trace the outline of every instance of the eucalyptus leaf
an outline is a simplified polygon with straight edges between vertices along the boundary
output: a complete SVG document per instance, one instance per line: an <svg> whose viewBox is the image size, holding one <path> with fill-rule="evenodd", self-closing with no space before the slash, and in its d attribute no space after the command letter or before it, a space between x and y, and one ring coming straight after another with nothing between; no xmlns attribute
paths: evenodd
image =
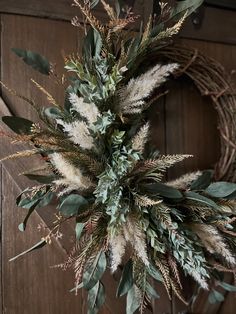
<svg viewBox="0 0 236 314"><path fill-rule="evenodd" d="M2 119L3 122L12 130L16 133L19 134L27 134L27 135L31 134L31 129L33 125L33 122L27 119L19 117L11 116L3 116Z"/></svg>
<svg viewBox="0 0 236 314"><path fill-rule="evenodd" d="M163 282L163 279L161 274L151 263L147 269L148 274L153 278L158 281L161 282Z"/></svg>
<svg viewBox="0 0 236 314"><path fill-rule="evenodd" d="M17 205L20 207L22 207L28 209L28 212L24 220L18 227L20 231L25 231L28 220L36 208L40 208L49 205L52 200L54 196L54 193L50 191L46 191L41 193L36 193L33 198L25 197L27 198L18 199Z"/></svg>
<svg viewBox="0 0 236 314"><path fill-rule="evenodd" d="M89 62L89 58L98 57L100 54L102 47L102 40L101 36L98 31L94 29L91 27L88 32L84 40L83 50L83 54L86 60L87 59Z"/></svg>
<svg viewBox="0 0 236 314"><path fill-rule="evenodd" d="M100 0L91 0L90 3L90 8L92 9L98 4Z"/></svg>
<svg viewBox="0 0 236 314"><path fill-rule="evenodd" d="M145 192L150 193L150 195L155 196L159 196L171 199L177 199L175 200L182 199L183 197L182 193L178 190L170 186L166 185L162 183L156 182L157 183L152 183L142 184L142 190Z"/></svg>
<svg viewBox="0 0 236 314"><path fill-rule="evenodd" d="M225 282L219 282L219 285L227 291L234 292L236 292L236 286L234 285L229 284Z"/></svg>
<svg viewBox="0 0 236 314"><path fill-rule="evenodd" d="M202 190L207 188L210 184L212 179L213 173L213 171L211 170L206 170L195 180L191 183L191 185L190 189L193 190Z"/></svg>
<svg viewBox="0 0 236 314"><path fill-rule="evenodd" d="M209 295L208 298L209 303L213 304L215 303L224 301L224 296L220 293L217 291L213 289Z"/></svg>
<svg viewBox="0 0 236 314"><path fill-rule="evenodd" d="M82 196L78 194L70 194L70 195L66 197L60 205L59 208L60 213L67 217L72 216L77 214L80 208L88 204L88 201Z"/></svg>
<svg viewBox="0 0 236 314"><path fill-rule="evenodd" d="M21 232L25 231L27 223L28 220L31 215L34 211L39 202L38 200L33 208L32 206L30 209L29 209L27 214L24 220L21 224L19 224L18 228Z"/></svg>
<svg viewBox="0 0 236 314"><path fill-rule="evenodd" d="M30 248L14 257L9 260L10 262L15 260L22 256L35 250L41 248L47 244L47 242L43 239Z"/></svg>
<svg viewBox="0 0 236 314"><path fill-rule="evenodd" d="M24 173L24 177L25 176L31 180L33 180L38 182L42 184L49 184L53 182L55 180L56 176L54 175L39 175L27 173Z"/></svg>
<svg viewBox="0 0 236 314"><path fill-rule="evenodd" d="M105 301L105 289L103 285L99 280L94 287L88 291L88 314L96 314Z"/></svg>
<svg viewBox="0 0 236 314"><path fill-rule="evenodd" d="M117 296L120 297L127 293L131 288L133 285L133 268L132 259L130 259L126 264L124 267L117 291Z"/></svg>
<svg viewBox="0 0 236 314"><path fill-rule="evenodd" d="M204 205L206 205L218 210L219 208L217 204L212 200L206 197L194 192L185 192L185 196L187 200L195 201L196 202L200 203Z"/></svg>
<svg viewBox="0 0 236 314"><path fill-rule="evenodd" d="M178 1L178 2L174 7L170 15L170 19L176 21L176 20L178 21L187 11L187 16L188 16L194 12L204 1L205 0L185 0L183 1Z"/></svg>
<svg viewBox="0 0 236 314"><path fill-rule="evenodd" d="M48 118L53 119L58 119L62 118L62 113L58 108L54 107L47 107L49 108L45 108L44 111L44 112Z"/></svg>
<svg viewBox="0 0 236 314"><path fill-rule="evenodd" d="M50 64L48 60L46 58L35 52L33 52L29 50L24 50L17 48L12 48L12 50L15 54L21 58L22 58L25 63L41 73L47 75L49 75L50 71Z"/></svg>
<svg viewBox="0 0 236 314"><path fill-rule="evenodd" d="M135 291L135 287L133 284L133 287L128 291L126 305L126 314L133 314L139 307L140 303L139 299L136 294Z"/></svg>
<svg viewBox="0 0 236 314"><path fill-rule="evenodd" d="M213 197L220 198L224 198L229 196L235 192L236 190L236 185L235 183L225 182L214 182L216 183L212 183L205 191L207 194Z"/></svg>
<svg viewBox="0 0 236 314"><path fill-rule="evenodd" d="M165 23L166 23L170 23L170 22L174 23L178 21L182 17L183 17L185 13L187 17L188 16L194 12L203 2L205 0L186 0L182 1L178 1L174 7L171 11L169 15L169 18L164 21L166 22L164 23L160 23L152 29L151 34L152 38L153 37L157 36L160 31L163 31Z"/></svg>
<svg viewBox="0 0 236 314"><path fill-rule="evenodd" d="M85 223L76 223L76 229L75 227L76 236L76 240L79 241L82 233L83 232L84 224Z"/></svg>
<svg viewBox="0 0 236 314"><path fill-rule="evenodd" d="M107 262L106 261L106 256L104 252L105 251L100 251L100 252L95 259L94 262L89 268L83 275L83 284L85 289L89 290L93 288L101 278L103 275L106 269Z"/></svg>

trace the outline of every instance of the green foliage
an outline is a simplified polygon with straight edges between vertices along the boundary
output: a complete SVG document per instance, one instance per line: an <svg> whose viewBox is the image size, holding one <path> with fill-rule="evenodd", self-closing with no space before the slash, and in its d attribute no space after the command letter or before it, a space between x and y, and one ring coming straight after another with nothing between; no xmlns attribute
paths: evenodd
<svg viewBox="0 0 236 314"><path fill-rule="evenodd" d="M36 174L24 173L24 177L25 176L29 179L35 181L39 182L37 183L46 184L51 184L57 177L54 175L40 175Z"/></svg>
<svg viewBox="0 0 236 314"><path fill-rule="evenodd" d="M209 295L208 298L209 303L214 304L218 302L220 302L224 301L224 297L221 293L214 289L213 289Z"/></svg>
<svg viewBox="0 0 236 314"><path fill-rule="evenodd" d="M76 229L75 227L76 236L76 240L79 241L81 237L84 227L84 223L76 223Z"/></svg>
<svg viewBox="0 0 236 314"><path fill-rule="evenodd" d="M103 134L105 134L108 128L112 125L115 120L116 117L115 114L111 113L110 109L109 111L105 112L99 117L98 118L96 122L93 127L93 131L95 134L96 136L96 133Z"/></svg>
<svg viewBox="0 0 236 314"><path fill-rule="evenodd" d="M135 285L133 285L131 289L128 292L127 297L126 310L126 314L132 314L139 308L140 302L140 301L135 290Z"/></svg>
<svg viewBox="0 0 236 314"><path fill-rule="evenodd" d="M47 243L43 238L41 241L40 241L30 248L21 253L14 257L9 260L10 262L15 260L24 255L40 248L44 247Z"/></svg>
<svg viewBox="0 0 236 314"><path fill-rule="evenodd" d="M12 48L12 51L18 56L23 59L23 60L26 64L30 66L34 69L38 71L43 74L48 75L50 74L50 64L48 60L44 57L39 54L28 50L24 50L17 48Z"/></svg>
<svg viewBox="0 0 236 314"><path fill-rule="evenodd" d="M205 190L207 194L213 197L218 198L226 198L228 197L236 191L236 185L235 183L225 182L215 182L208 186L209 187Z"/></svg>
<svg viewBox="0 0 236 314"><path fill-rule="evenodd" d="M106 264L107 266L106 260L106 256L104 252L102 251L100 251L93 263L84 274L83 277L83 287L88 290L91 290L99 281L102 277L106 269Z"/></svg>
<svg viewBox="0 0 236 314"><path fill-rule="evenodd" d="M232 292L236 292L236 286L234 285L229 284L225 282L219 282L219 285L227 291Z"/></svg>
<svg viewBox="0 0 236 314"><path fill-rule="evenodd" d="M27 209L28 209L28 212L24 220L19 226L19 230L21 231L25 231L28 220L35 209L40 208L46 206L51 203L52 200L54 196L54 195L53 191L52 193L49 188L42 188L44 189L39 189L37 192L30 196L27 196L27 192L30 192L30 188L25 190L17 197L16 202L17 206Z"/></svg>
<svg viewBox="0 0 236 314"><path fill-rule="evenodd" d="M94 287L88 291L88 314L96 314L101 306L104 304L105 300L105 289L103 284L99 281L98 281Z"/></svg>
<svg viewBox="0 0 236 314"><path fill-rule="evenodd" d="M127 293L132 287L133 285L133 273L132 260L130 259L126 264L124 267L120 281L117 291L117 296L120 297Z"/></svg>
<svg viewBox="0 0 236 314"><path fill-rule="evenodd" d="M88 205L88 201L82 196L78 194L71 194L65 198L62 202L59 207L59 210L62 215L66 217L72 216L77 214L79 210L83 209L84 206Z"/></svg>
<svg viewBox="0 0 236 314"><path fill-rule="evenodd" d="M208 170L207 170L203 172L201 176L199 176L196 180L191 183L191 185L190 189L193 191L203 190L207 188L210 184L212 180L213 172L214 171Z"/></svg>
<svg viewBox="0 0 236 314"><path fill-rule="evenodd" d="M219 209L218 205L212 200L206 197L195 192L185 192L185 196L187 200L194 201L201 204L209 206L217 210L218 209Z"/></svg>
<svg viewBox="0 0 236 314"><path fill-rule="evenodd" d="M2 119L3 122L12 130L16 133L19 134L31 134L31 129L34 123L29 120L24 118L11 116L3 116Z"/></svg>
<svg viewBox="0 0 236 314"><path fill-rule="evenodd" d="M149 194L150 196L155 197L162 197L170 199L179 200L183 199L183 197L182 193L178 190L170 186L163 184L159 182L154 182L156 183L152 183L144 184L140 185L142 191Z"/></svg>
<svg viewBox="0 0 236 314"><path fill-rule="evenodd" d="M101 36L98 31L94 29L91 27L88 32L87 35L84 40L83 49L83 55L86 61L89 62L90 62L90 58L94 58L99 57L101 52L102 46L102 40Z"/></svg>

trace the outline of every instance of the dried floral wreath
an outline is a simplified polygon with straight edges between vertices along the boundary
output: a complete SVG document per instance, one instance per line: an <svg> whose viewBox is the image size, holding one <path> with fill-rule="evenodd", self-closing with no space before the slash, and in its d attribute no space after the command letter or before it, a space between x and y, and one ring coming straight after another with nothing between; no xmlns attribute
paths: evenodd
<svg viewBox="0 0 236 314"><path fill-rule="evenodd" d="M6 116L1 119L18 135L7 135L16 142L27 142L34 148L6 157L11 158L40 154L45 157L44 173L33 171L24 175L41 183L35 187L26 189L17 197L17 205L28 210L27 216L19 228L23 232L31 214L37 208L48 205L56 195L58 203L57 221L52 231L38 243L13 259L49 243L52 237L58 233L62 224L69 219L75 220L75 245L72 253L62 267L73 267L75 271L75 290L84 287L88 292L88 313L97 313L105 300L105 289L101 280L107 267L113 273L123 264L123 270L117 290L117 297L127 294L126 314L130 314L139 309L142 314L152 298L159 297L152 285L153 281L162 282L170 297L172 290L184 303L179 271L191 276L201 288L208 289L215 280L219 286L231 291L236 291L236 287L224 282L222 272L235 272L236 218L235 155L235 95L227 77L219 65L187 48L170 46L170 38L178 32L186 17L201 4L203 0L187 0L179 2L172 8L160 2L161 13L154 23L151 17L143 30L134 37L134 33L124 29L138 18L130 11L122 11L117 0L115 9L104 1L100 0L109 17L109 22L103 25L90 11L99 1L84 1L74 0L74 5L79 7L85 18L84 26L77 18L73 19L73 24L84 29L85 35L82 56L71 56L66 59L65 69L74 74L66 91L65 105L58 104L44 88L34 82L47 96L51 107L44 108L37 106L35 102L18 95L30 103L38 112L41 123L35 124L27 119ZM190 157L189 155L159 155L148 143L150 126L146 116L146 109L159 98L158 89L171 75L181 73L186 74L194 81L201 92L210 95L219 113L222 139L222 156L215 171L199 171L184 175L172 182L164 182L165 171L174 164ZM17 49L12 50L27 63L42 74L51 75L50 63L43 57L34 52ZM211 303L224 297L214 288L209 295ZM153 54L164 61L147 68L148 62ZM215 181L222 178L226 181Z"/></svg>

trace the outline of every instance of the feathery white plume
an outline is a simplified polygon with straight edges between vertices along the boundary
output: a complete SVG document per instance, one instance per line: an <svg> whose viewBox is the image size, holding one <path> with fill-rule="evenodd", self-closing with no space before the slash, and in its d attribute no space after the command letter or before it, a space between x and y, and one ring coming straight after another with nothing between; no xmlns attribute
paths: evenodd
<svg viewBox="0 0 236 314"><path fill-rule="evenodd" d="M69 98L69 100L75 110L76 111L83 117L87 119L89 126L90 126L97 121L97 119L99 116L99 111L97 107L94 103L86 103L82 97L78 97L78 95L74 93L70 93Z"/></svg>
<svg viewBox="0 0 236 314"><path fill-rule="evenodd" d="M144 108L145 103L145 99L150 96L154 89L158 87L165 82L170 73L172 73L178 68L177 64L173 63L173 64L162 65L158 64L143 74L136 78L129 81L128 85L121 90L120 95L120 109L122 113L128 114L132 114L141 112Z"/></svg>
<svg viewBox="0 0 236 314"><path fill-rule="evenodd" d="M127 217L126 222L123 227L124 237L125 235L125 240L130 243L136 252L138 257L139 257L146 266L149 266L149 260L147 254L146 244L145 237L143 230L139 227L138 222L134 217Z"/></svg>
<svg viewBox="0 0 236 314"><path fill-rule="evenodd" d="M171 186L178 189L185 189L190 185L192 181L195 181L200 175L201 177L202 172L201 171L198 171L194 172L185 174L178 178L174 180L167 182L166 185Z"/></svg>
<svg viewBox="0 0 236 314"><path fill-rule="evenodd" d="M88 127L85 122L81 121L74 121L70 123L66 123L63 121L59 119L57 119L57 123L63 126L64 131L68 134L70 138L74 143L79 145L83 148L86 149L90 149L94 147L93 137L91 136L89 132Z"/></svg>
<svg viewBox="0 0 236 314"><path fill-rule="evenodd" d="M116 268L121 264L124 253L125 253L126 241L122 232L120 232L120 233L116 235L112 235L109 239L109 242L111 250L111 271L114 272L118 269Z"/></svg>
<svg viewBox="0 0 236 314"><path fill-rule="evenodd" d="M213 254L216 253L220 255L225 258L225 259L229 264L234 265L236 264L236 260L235 259L232 255L223 239L216 228L210 225L202 224L193 224L192 227L193 230L198 236L201 240L205 247L209 252Z"/></svg>
<svg viewBox="0 0 236 314"><path fill-rule="evenodd" d="M149 130L150 126L148 122L147 123L143 125L134 137L132 141L132 149L137 151L141 153L143 152L149 134Z"/></svg>
<svg viewBox="0 0 236 314"><path fill-rule="evenodd" d="M81 190L90 188L93 185L90 179L82 174L79 168L75 167L66 160L61 154L57 153L54 153L50 155L50 159L53 165L62 176L64 178L53 181L57 185L62 185L67 186L69 187L68 191L75 189L81 189Z"/></svg>

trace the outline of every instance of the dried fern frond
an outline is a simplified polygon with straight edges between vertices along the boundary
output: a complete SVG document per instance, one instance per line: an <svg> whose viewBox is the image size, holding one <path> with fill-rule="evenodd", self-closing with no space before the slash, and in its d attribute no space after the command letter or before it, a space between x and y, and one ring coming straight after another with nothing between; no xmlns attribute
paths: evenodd
<svg viewBox="0 0 236 314"><path fill-rule="evenodd" d="M165 30L159 33L152 41L153 42L160 40L166 39L171 37L179 33L180 30L185 20L188 15L188 11L186 11L182 18L173 26L168 28Z"/></svg>
<svg viewBox="0 0 236 314"><path fill-rule="evenodd" d="M81 12L82 12L86 19L89 24L96 30L100 33L103 34L105 33L105 28L101 22L91 13L91 9L89 5L89 4L84 3L84 5L81 4L79 0L74 0L74 6L80 7L79 8Z"/></svg>
<svg viewBox="0 0 236 314"><path fill-rule="evenodd" d="M14 96L15 96L25 101L26 102L36 110L40 109L39 108L35 103L34 101L20 94L14 90L10 88L1 81L0 80L0 84L10 93Z"/></svg>
<svg viewBox="0 0 236 314"><path fill-rule="evenodd" d="M31 150L26 150L17 152L13 154L7 156L1 159L0 162L11 159L13 159L25 157L30 157L34 155L39 153L39 150L37 149L33 149Z"/></svg>
<svg viewBox="0 0 236 314"><path fill-rule="evenodd" d="M137 255L143 263L143 264L147 266L149 265L149 261L147 253L147 249L146 238L145 234L140 225L140 223L138 219L135 215L129 215L129 217L127 217L126 222L123 227L123 231L126 241L130 243L132 246Z"/></svg>
<svg viewBox="0 0 236 314"><path fill-rule="evenodd" d="M51 104L56 107L60 107L58 108L62 107L60 106L49 92L45 90L45 88L43 87L33 79L30 80L36 85L36 87L46 95L47 99L49 102Z"/></svg>
<svg viewBox="0 0 236 314"><path fill-rule="evenodd" d="M118 234L114 234L109 236L108 239L109 246L111 251L111 271L114 272L115 272L122 261L122 259L125 253L126 244L126 240L122 231L121 230Z"/></svg>
<svg viewBox="0 0 236 314"><path fill-rule="evenodd" d="M171 280L171 286L173 290L173 291L178 298L187 306L188 306L188 303L183 296L180 289L176 283L174 282L176 281Z"/></svg>
<svg viewBox="0 0 236 314"><path fill-rule="evenodd" d="M134 197L135 204L138 206L145 207L153 206L158 204L162 203L162 200L154 200L144 195L135 194Z"/></svg>
<svg viewBox="0 0 236 314"><path fill-rule="evenodd" d="M222 237L217 230L217 229L210 225L197 223L199 224L192 224L191 226L192 230L196 233L202 242L204 246L210 253L214 254L218 254L222 256L230 265L235 265L236 261L226 244Z"/></svg>
<svg viewBox="0 0 236 314"><path fill-rule="evenodd" d="M224 213L230 213L235 214L236 212L236 200L219 200L218 204L220 208L220 210Z"/></svg>
<svg viewBox="0 0 236 314"><path fill-rule="evenodd" d="M178 285L182 290L182 285L181 283L180 276L178 268L176 261L173 257L172 255L168 254L168 258L167 261L170 267L171 271L173 274L175 279L176 279Z"/></svg>
<svg viewBox="0 0 236 314"><path fill-rule="evenodd" d="M203 174L202 173L201 171L196 171L198 172L194 172L185 174L178 178L174 180L166 182L166 184L175 188L179 189L183 189L183 190L189 187L189 185L199 177Z"/></svg>
<svg viewBox="0 0 236 314"><path fill-rule="evenodd" d="M142 35L142 37L141 46L145 44L144 43L148 40L149 40L150 30L151 32L153 19L152 15L150 15L146 26Z"/></svg>
<svg viewBox="0 0 236 314"><path fill-rule="evenodd" d="M144 148L146 143L148 139L149 132L150 126L149 122L147 122L147 123L143 125L137 133L132 140L132 149L137 151L141 153L143 153Z"/></svg>
<svg viewBox="0 0 236 314"><path fill-rule="evenodd" d="M103 0L101 0L101 2L110 19L113 20L117 20L117 15L115 11L108 3Z"/></svg>
<svg viewBox="0 0 236 314"><path fill-rule="evenodd" d="M156 159L151 159L139 162L135 167L133 171L134 174L157 172L157 171L162 173L175 164L175 163L183 161L184 159L192 157L192 155L163 155ZM161 173L160 175L160 179L162 177Z"/></svg>
<svg viewBox="0 0 236 314"><path fill-rule="evenodd" d="M170 273L170 269L168 264L167 261L161 258L155 258L155 264L157 268L160 272L162 276L163 279L163 283L167 292L169 298L171 301L171 288Z"/></svg>
<svg viewBox="0 0 236 314"><path fill-rule="evenodd" d="M10 142L13 144L18 143L25 142L29 143L34 137L34 135L17 134L9 133L4 132L0 131L0 136L9 138L13 141Z"/></svg>

